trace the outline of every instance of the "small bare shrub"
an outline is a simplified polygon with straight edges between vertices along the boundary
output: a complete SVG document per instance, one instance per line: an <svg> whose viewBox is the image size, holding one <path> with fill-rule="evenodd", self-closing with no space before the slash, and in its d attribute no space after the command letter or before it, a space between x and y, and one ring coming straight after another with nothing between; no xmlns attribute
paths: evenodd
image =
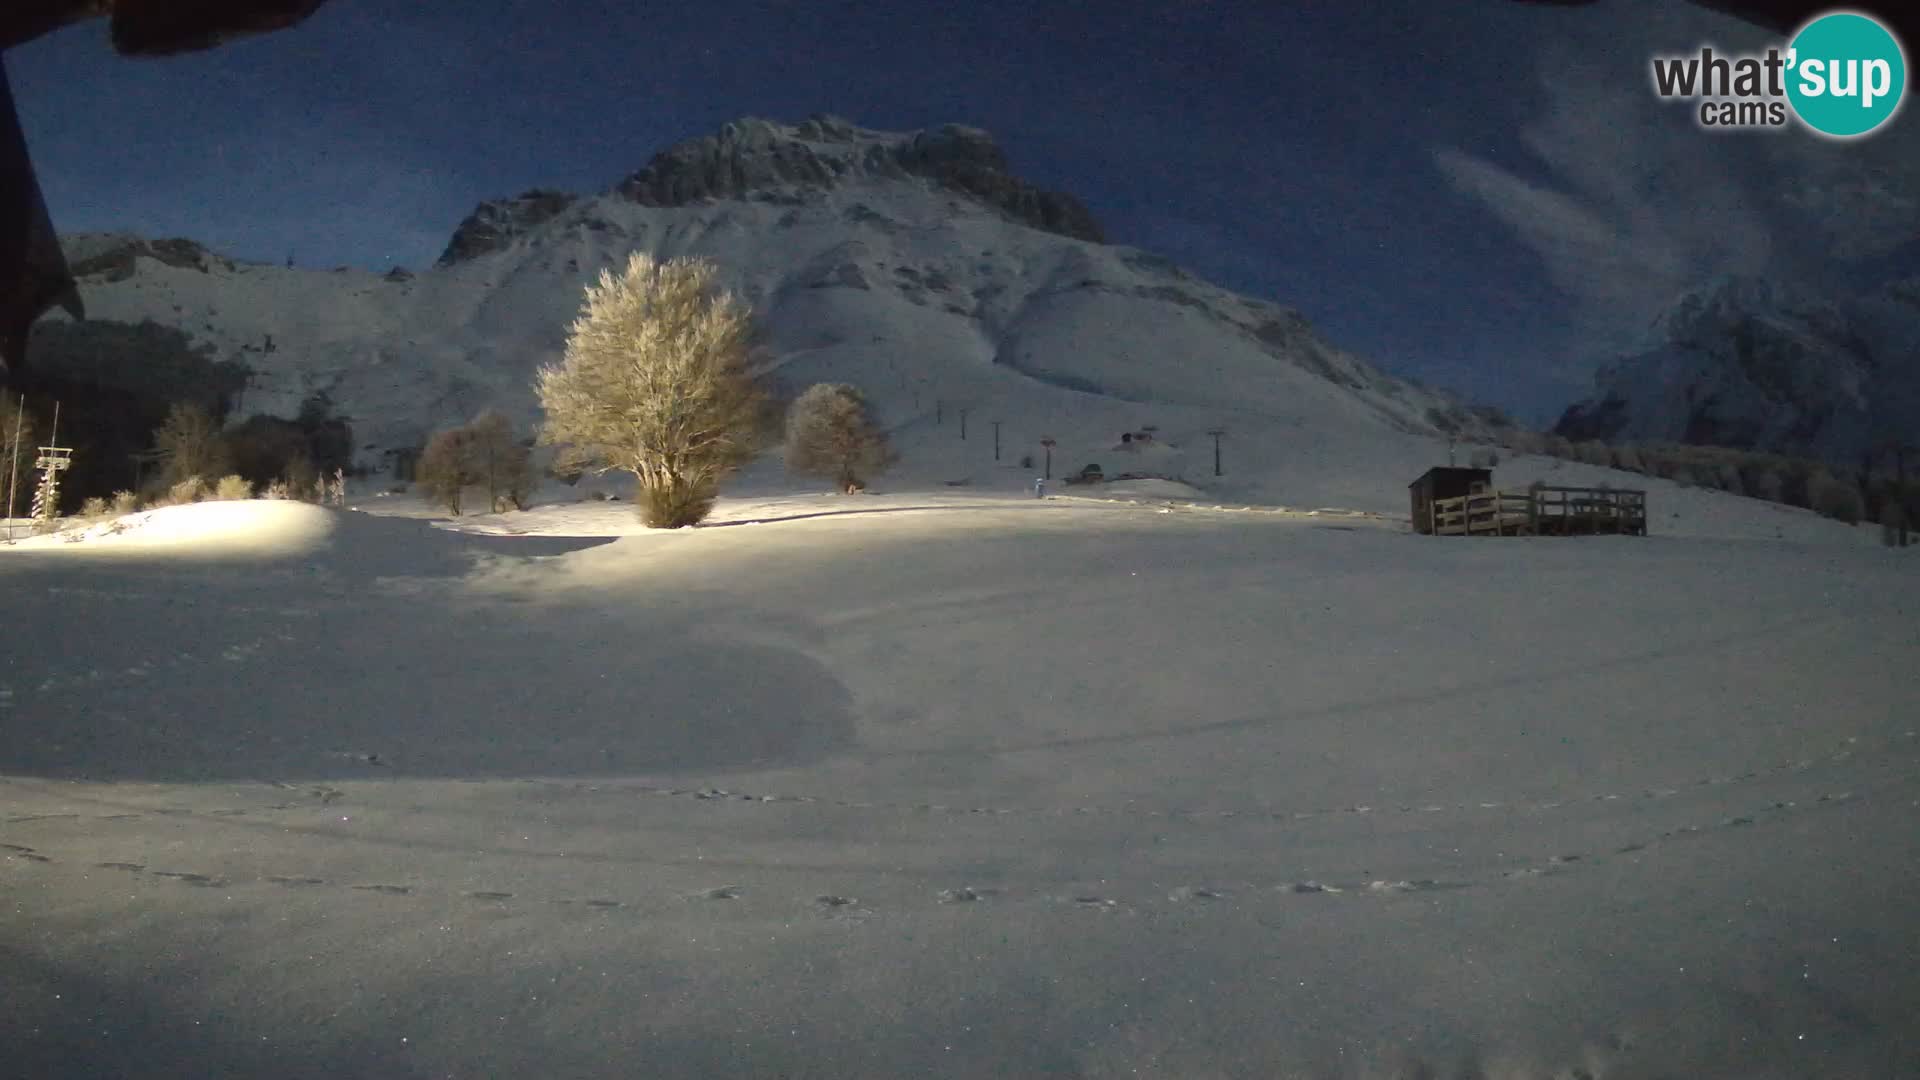
<svg viewBox="0 0 1920 1080"><path fill-rule="evenodd" d="M206 486L204 480L197 475L183 478L171 485L165 494L163 505L186 505L198 502L206 495Z"/></svg>
<svg viewBox="0 0 1920 1080"><path fill-rule="evenodd" d="M110 512L110 506L104 498L95 496L84 500L79 516L84 520L91 521L106 517Z"/></svg>
<svg viewBox="0 0 1920 1080"><path fill-rule="evenodd" d="M140 498L135 492L122 490L116 493L111 500L110 509L115 516L123 516L137 512L140 508Z"/></svg>
<svg viewBox="0 0 1920 1080"><path fill-rule="evenodd" d="M217 501L243 501L253 498L253 489L251 484L238 474L228 474L220 479L215 486L212 498Z"/></svg>

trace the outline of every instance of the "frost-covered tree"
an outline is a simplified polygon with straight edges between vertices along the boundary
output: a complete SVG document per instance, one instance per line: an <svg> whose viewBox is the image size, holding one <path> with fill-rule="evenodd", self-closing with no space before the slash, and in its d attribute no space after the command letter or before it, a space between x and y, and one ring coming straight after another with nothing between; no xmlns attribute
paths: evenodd
<svg viewBox="0 0 1920 1080"><path fill-rule="evenodd" d="M667 528L697 524L711 511L722 479L747 461L755 452L761 393L747 365L752 324L747 306L717 284L715 267L706 261L679 259L663 262L637 251L618 274L606 269L587 290L583 310L570 329L563 360L540 370L536 389L546 415L541 439L562 448L562 465L636 474L640 516L650 527Z"/></svg>
<svg viewBox="0 0 1920 1080"><path fill-rule="evenodd" d="M789 471L832 478L839 489L850 492L865 486L867 479L893 461L885 433L879 428L862 393L850 384L824 383L811 386L790 405L786 426L785 455Z"/></svg>

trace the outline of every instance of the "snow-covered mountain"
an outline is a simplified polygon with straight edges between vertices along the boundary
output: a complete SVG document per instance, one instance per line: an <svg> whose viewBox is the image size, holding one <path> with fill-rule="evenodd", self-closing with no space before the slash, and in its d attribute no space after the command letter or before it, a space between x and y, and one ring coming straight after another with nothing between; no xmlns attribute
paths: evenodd
<svg viewBox="0 0 1920 1080"><path fill-rule="evenodd" d="M1409 460L1428 457L1436 433L1479 423L1444 397L1394 378L1319 338L1297 311L1216 287L1143 250L1104 243L1098 223L1077 199L1021 181L987 133L957 125L907 134L872 131L826 116L793 125L747 118L671 148L608 191L588 197L544 190L481 205L460 225L436 266L413 273L299 269L226 260L188 242L94 235L66 240L91 317L178 326L222 358L242 359L256 371L244 410L291 415L308 394L324 390L353 422L362 460L420 443L431 430L493 405L532 421L534 368L558 357L586 285L633 250L711 257L762 318L767 363L788 388L828 379L857 383L875 400L912 461L915 438L946 452L917 457L938 475L966 474L986 443L988 423L1002 421L1006 466L1045 434L1073 461L1110 449L1120 432L1151 423L1196 455L1218 426L1297 464L1363 454L1389 441ZM976 428L971 447L957 446L956 418L966 408ZM1199 473L1202 457L1160 463Z"/></svg>
<svg viewBox="0 0 1920 1080"><path fill-rule="evenodd" d="M1804 288L1758 278L1727 276L1682 297L1654 323L1648 347L1600 369L1594 396L1567 409L1556 430L1569 438L1702 443L1804 455L1852 465L1871 446L1893 439L1920 437L1920 278L1900 279L1866 295L1829 296Z"/></svg>

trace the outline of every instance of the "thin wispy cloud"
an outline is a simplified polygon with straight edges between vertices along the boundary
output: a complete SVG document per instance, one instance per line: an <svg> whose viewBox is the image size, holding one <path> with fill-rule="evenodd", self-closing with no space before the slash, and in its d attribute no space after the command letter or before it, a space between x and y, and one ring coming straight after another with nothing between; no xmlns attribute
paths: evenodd
<svg viewBox="0 0 1920 1080"><path fill-rule="evenodd" d="M1660 101L1649 90L1645 66L1652 56L1711 44L1723 51L1758 50L1773 40L1764 31L1708 13L1676 14L1670 6L1655 18L1613 21L1632 33L1545 43L1535 59L1538 78L1532 118L1518 134L1527 162L1506 164L1452 147L1435 147L1432 160L1449 185L1489 213L1518 238L1568 301L1567 364L1577 369L1642 342L1650 322L1680 295L1718 274L1756 274L1837 284L1849 264L1911 244L1920 228L1920 125L1909 124L1868 140L1846 143L1818 139L1799 129L1714 133L1695 127L1686 105Z"/></svg>
<svg viewBox="0 0 1920 1080"><path fill-rule="evenodd" d="M1542 80L1543 115L1521 137L1540 168L1536 177L1451 148L1435 150L1435 163L1454 189L1473 198L1521 239L1572 304L1573 329L1600 350L1627 346L1673 298L1714 273L1765 273L1772 259L1774 232L1745 189L1745 181L1719 145L1689 128L1678 132L1652 115L1641 86L1613 87L1601 72L1583 71L1581 61L1562 56L1542 63L1552 76Z"/></svg>

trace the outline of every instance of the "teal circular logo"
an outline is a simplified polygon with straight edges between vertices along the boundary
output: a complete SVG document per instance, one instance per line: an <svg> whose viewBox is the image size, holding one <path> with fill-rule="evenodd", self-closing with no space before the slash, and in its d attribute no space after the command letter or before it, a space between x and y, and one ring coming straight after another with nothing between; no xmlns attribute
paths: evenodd
<svg viewBox="0 0 1920 1080"><path fill-rule="evenodd" d="M1787 96L1794 111L1804 123L1816 131L1839 139L1865 135L1884 124L1897 112L1904 96L1906 68L1903 50L1894 35L1872 17L1852 12L1834 12L1812 19L1789 43Z"/></svg>

